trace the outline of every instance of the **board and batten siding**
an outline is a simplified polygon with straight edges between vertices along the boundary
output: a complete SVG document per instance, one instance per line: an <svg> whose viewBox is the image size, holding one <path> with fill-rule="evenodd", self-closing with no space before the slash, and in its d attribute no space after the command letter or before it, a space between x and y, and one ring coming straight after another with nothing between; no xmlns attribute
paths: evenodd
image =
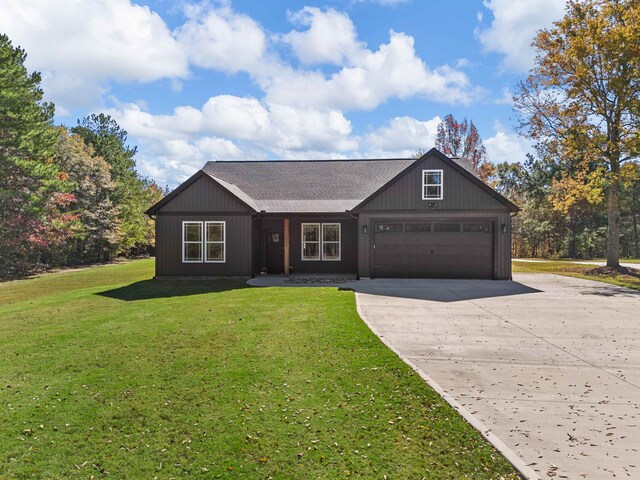
<svg viewBox="0 0 640 480"><path fill-rule="evenodd" d="M156 251L156 275L160 277L181 276L251 276L251 235L252 217L248 215L194 214L166 214L157 216L156 223L157 246ZM226 258L224 263L182 263L182 221L225 221L226 235L225 254Z"/></svg>
<svg viewBox="0 0 640 480"><path fill-rule="evenodd" d="M202 176L190 185L168 203L160 208L156 215L156 276L161 277L184 276L250 276L252 272L251 264L252 212L245 204L232 195L209 177ZM226 232L225 263L182 263L182 225L183 221L225 221Z"/></svg>
<svg viewBox="0 0 640 480"><path fill-rule="evenodd" d="M381 220L393 221L414 220L424 221L449 220L489 221L493 222L494 264L494 279L511 279L511 212L509 207L485 190L470 180L456 168L449 165L435 155L429 155L415 165L360 207L358 235L359 239L358 258L358 272L361 277L370 277L372 273L372 252L375 222ZM443 170L443 200L422 200L422 171L433 170ZM502 225L506 226L506 234L502 230ZM365 225L368 233L362 233Z"/></svg>
<svg viewBox="0 0 640 480"><path fill-rule="evenodd" d="M351 217L345 218L337 218L334 216L316 216L309 214L309 216L297 217L290 218L290 263L293 273L345 274L355 274L357 270L357 221ZM302 242L301 227L302 223L340 223L341 235L341 259L338 261L302 261Z"/></svg>
<svg viewBox="0 0 640 480"><path fill-rule="evenodd" d="M416 210L421 211L444 210L480 210L491 209L508 210L504 204L468 179L434 155L431 155L412 167L393 183L361 207L361 211L392 210ZM427 169L443 170L443 192L444 198L440 200L422 200L422 171ZM429 206L435 203L435 207Z"/></svg>
<svg viewBox="0 0 640 480"><path fill-rule="evenodd" d="M161 207L158 213L177 212L175 213L192 212L250 212L251 210L242 202L223 188L216 182L208 176L201 176L178 195L165 205Z"/></svg>

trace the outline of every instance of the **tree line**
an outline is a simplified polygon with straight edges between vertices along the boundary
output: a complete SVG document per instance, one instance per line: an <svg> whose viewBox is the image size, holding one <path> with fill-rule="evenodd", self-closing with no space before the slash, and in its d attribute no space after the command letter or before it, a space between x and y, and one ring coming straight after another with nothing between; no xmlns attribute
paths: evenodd
<svg viewBox="0 0 640 480"><path fill-rule="evenodd" d="M436 146L446 154L467 157L478 176L522 208L513 221L513 254L517 257L562 257L583 258L606 257L608 267L619 268L620 256L640 258L639 225L640 187L640 72L640 0L568 0L563 18L554 23L552 28L539 31L531 44L536 50L535 63L527 79L519 83L513 98L520 133L531 139L535 146L524 160L494 166L486 161L486 152L472 122L458 122L449 114L437 130Z"/></svg>
<svg viewBox="0 0 640 480"><path fill-rule="evenodd" d="M93 114L80 120L71 128L53 125L54 104L43 101L40 73L28 73L25 66L26 54L24 50L13 46L6 34L0 36L0 278L18 277L48 268L109 261L119 256L132 256L147 252L154 243L154 229L152 221L144 216L144 211L164 195L164 189L137 173L135 160L136 148L127 145L127 134L109 115Z"/></svg>

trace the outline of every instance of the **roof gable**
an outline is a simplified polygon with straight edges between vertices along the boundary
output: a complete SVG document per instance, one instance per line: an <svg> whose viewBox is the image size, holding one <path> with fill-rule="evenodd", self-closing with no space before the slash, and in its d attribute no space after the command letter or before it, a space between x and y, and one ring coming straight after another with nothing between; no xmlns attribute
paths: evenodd
<svg viewBox="0 0 640 480"><path fill-rule="evenodd" d="M434 148L418 159L275 161L242 161L208 162L202 169L147 211L148 216L159 212L202 211L263 211L275 213L324 213L368 209L405 209L418 210L431 207L420 198L421 180L416 180L423 168L442 168L445 172L445 198L437 207L445 209L474 209L499 208L514 211L519 209L464 168Z"/></svg>
<svg viewBox="0 0 640 480"><path fill-rule="evenodd" d="M164 213L190 211L196 211L203 212L212 210L221 211L238 212L257 211L245 195L212 178L203 171L199 171L145 212L148 215L155 215L160 212ZM242 197L247 198L246 202Z"/></svg>
<svg viewBox="0 0 640 480"><path fill-rule="evenodd" d="M466 209L472 210L485 209L506 209L514 212L519 210L517 206L501 195L470 172L462 165L450 159L436 149L433 148L357 205L353 210L423 210L435 208L447 210ZM422 169L443 169L443 183L444 187L443 200L429 201L422 200Z"/></svg>

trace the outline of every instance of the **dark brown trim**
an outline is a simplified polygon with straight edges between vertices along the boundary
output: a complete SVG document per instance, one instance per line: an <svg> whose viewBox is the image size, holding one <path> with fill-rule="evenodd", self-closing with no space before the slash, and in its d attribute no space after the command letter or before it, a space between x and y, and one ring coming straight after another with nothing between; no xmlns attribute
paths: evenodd
<svg viewBox="0 0 640 480"><path fill-rule="evenodd" d="M395 216L400 215L413 215L411 214L420 215L440 214L451 215L457 215L485 213L492 214L501 213L505 213L505 209L493 209L479 208L477 209L442 209L420 210L411 210L407 209L397 210L387 210L383 209L371 210L366 210L366 214L375 215L386 214Z"/></svg>
<svg viewBox="0 0 640 480"><path fill-rule="evenodd" d="M508 207L510 211L515 212L520 211L518 207L493 189L463 167L452 160L435 148L433 148L408 166L402 171L357 205L351 211L358 211L370 201L397 181L409 173L420 162L430 156L435 156L444 163L493 197L501 203Z"/></svg>
<svg viewBox="0 0 640 480"><path fill-rule="evenodd" d="M160 212L157 213L156 216L256 216L256 214L252 212L245 212L223 211L219 211L211 210L209 211L182 211Z"/></svg>

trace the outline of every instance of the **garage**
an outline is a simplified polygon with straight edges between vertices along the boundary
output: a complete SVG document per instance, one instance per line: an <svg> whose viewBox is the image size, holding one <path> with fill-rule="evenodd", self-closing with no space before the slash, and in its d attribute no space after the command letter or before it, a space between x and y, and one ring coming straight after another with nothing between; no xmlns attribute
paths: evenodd
<svg viewBox="0 0 640 480"><path fill-rule="evenodd" d="M466 219L440 220L414 220L403 221L374 221L374 235L372 248L373 270L373 277L402 278L410 277L421 278L467 278L490 279L494 278L493 257L494 247L493 222Z"/></svg>

